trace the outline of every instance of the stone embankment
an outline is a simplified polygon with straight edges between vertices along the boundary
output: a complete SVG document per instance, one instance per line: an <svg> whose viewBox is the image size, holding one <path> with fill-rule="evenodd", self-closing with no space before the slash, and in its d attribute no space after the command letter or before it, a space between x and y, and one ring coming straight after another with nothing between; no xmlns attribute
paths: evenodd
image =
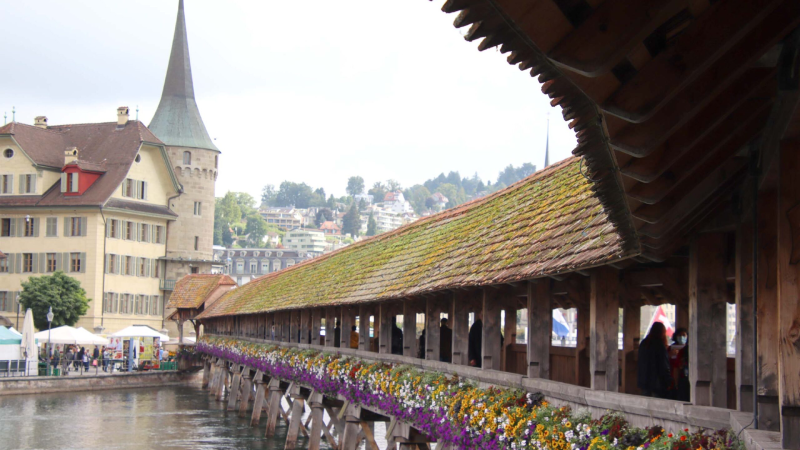
<svg viewBox="0 0 800 450"><path fill-rule="evenodd" d="M60 377L56 376L51 377L35 376L30 377L0 378L0 396L28 394L35 394L92 390L116 389L152 387L187 383L197 377L198 373L193 373L174 371L155 371L140 373L120 373L112 375L91 375Z"/></svg>

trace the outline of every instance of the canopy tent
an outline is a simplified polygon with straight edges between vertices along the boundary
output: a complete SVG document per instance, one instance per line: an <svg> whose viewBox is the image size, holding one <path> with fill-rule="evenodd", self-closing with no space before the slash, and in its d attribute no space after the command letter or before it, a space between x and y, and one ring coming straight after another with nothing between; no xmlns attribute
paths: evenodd
<svg viewBox="0 0 800 450"><path fill-rule="evenodd" d="M22 335L22 333L21 333L14 328L15 327L11 327L7 329L12 333L16 334L16 335L21 337Z"/></svg>
<svg viewBox="0 0 800 450"><path fill-rule="evenodd" d="M159 338L161 342L165 342L169 340L169 336L163 334L148 326L140 325L132 325L110 335L113 337L146 337Z"/></svg>
<svg viewBox="0 0 800 450"><path fill-rule="evenodd" d="M81 330L65 325L51 330L45 330L35 334L35 338L41 343L66 344L89 345L108 345L108 340L84 330Z"/></svg>
<svg viewBox="0 0 800 450"><path fill-rule="evenodd" d="M0 325L0 345L15 345L19 346L21 344L22 340L21 336L11 331L10 329Z"/></svg>

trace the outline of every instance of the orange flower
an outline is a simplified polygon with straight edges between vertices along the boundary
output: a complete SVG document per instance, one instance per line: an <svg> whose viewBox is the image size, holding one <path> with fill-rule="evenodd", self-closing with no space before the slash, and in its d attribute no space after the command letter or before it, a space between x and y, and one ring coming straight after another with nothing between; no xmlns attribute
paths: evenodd
<svg viewBox="0 0 800 450"><path fill-rule="evenodd" d="M681 436L680 439L681 441L685 441L686 440L686 436Z"/></svg>

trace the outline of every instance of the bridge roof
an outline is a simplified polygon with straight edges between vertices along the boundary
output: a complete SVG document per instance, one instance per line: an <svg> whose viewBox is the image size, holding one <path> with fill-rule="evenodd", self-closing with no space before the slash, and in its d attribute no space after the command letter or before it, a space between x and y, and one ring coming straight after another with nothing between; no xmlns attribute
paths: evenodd
<svg viewBox="0 0 800 450"><path fill-rule="evenodd" d="M604 264L634 255L636 249L627 249L617 228L612 224L593 190L593 184L582 174L580 158L572 157L551 166L503 190L320 257L257 279L228 293L197 318L256 313L316 306L331 306L394 299L459 287L474 287L541 277Z"/></svg>
<svg viewBox="0 0 800 450"><path fill-rule="evenodd" d="M236 285L235 281L227 275L219 274L189 274L178 280L170 297L167 308L198 308L204 303L217 287L224 285Z"/></svg>

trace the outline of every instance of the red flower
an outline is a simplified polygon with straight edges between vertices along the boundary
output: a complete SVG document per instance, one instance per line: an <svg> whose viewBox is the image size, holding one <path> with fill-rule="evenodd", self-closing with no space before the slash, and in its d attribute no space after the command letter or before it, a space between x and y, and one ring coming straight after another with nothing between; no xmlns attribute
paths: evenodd
<svg viewBox="0 0 800 450"><path fill-rule="evenodd" d="M672 432L671 434L670 432L668 435L668 438L672 438L673 436Z"/></svg>

